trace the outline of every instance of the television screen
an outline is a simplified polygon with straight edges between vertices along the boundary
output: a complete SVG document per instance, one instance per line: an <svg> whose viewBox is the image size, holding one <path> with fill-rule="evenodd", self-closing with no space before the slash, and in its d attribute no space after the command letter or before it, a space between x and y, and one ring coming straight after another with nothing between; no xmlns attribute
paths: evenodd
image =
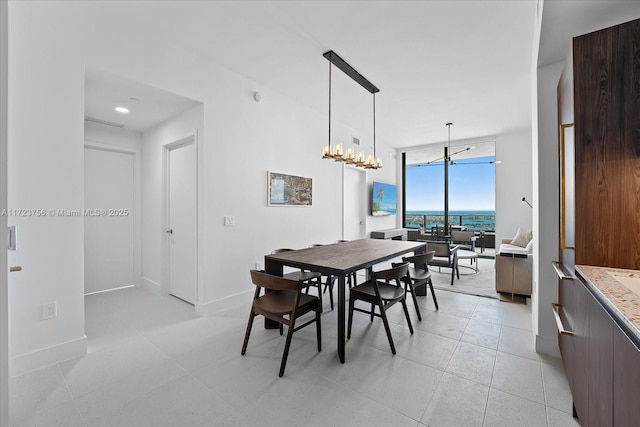
<svg viewBox="0 0 640 427"><path fill-rule="evenodd" d="M397 207L397 186L393 184L390 184L374 181L372 188L372 216L378 216L395 215Z"/></svg>

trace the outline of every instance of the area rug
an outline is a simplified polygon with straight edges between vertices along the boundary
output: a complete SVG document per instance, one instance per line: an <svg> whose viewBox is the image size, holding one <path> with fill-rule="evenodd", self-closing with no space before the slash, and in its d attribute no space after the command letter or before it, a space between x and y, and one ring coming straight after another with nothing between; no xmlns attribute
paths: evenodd
<svg viewBox="0 0 640 427"><path fill-rule="evenodd" d="M451 270L447 268L443 268L439 271L438 267L431 267L433 286L437 289L497 299L501 296L495 289L495 259L491 258L478 258L478 272L475 271L475 264L471 265L469 260L461 260L460 267L460 280L456 277L452 286L451 284Z"/></svg>

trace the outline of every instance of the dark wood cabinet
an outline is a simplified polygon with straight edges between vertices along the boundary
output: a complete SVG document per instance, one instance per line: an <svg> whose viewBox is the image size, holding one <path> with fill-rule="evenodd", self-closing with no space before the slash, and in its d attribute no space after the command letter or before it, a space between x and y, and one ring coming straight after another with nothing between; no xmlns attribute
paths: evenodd
<svg viewBox="0 0 640 427"><path fill-rule="evenodd" d="M587 375L588 379L588 421L590 426L607 427L613 425L613 334L614 321L607 312L593 296L589 295L589 318ZM587 289L582 286L587 293Z"/></svg>
<svg viewBox="0 0 640 427"><path fill-rule="evenodd" d="M613 343L613 397L615 404L613 410L613 418L615 426L637 426L640 419L640 402L638 402L640 395L640 351L621 329L616 324L613 329L612 339Z"/></svg>
<svg viewBox="0 0 640 427"><path fill-rule="evenodd" d="M640 133L640 47L640 19L573 38L573 96L575 155L575 258L576 264L633 269L640 269L640 222L637 215L640 209L640 183Z"/></svg>
<svg viewBox="0 0 640 427"><path fill-rule="evenodd" d="M558 85L558 128L560 181L559 196L559 261L564 271L573 274L575 264L640 270L640 197L640 157L640 48L640 19L629 22L574 38L572 48ZM640 352L635 344L619 326L620 319L607 310L600 293L592 290L580 280L569 280L559 279L559 313L562 326L573 334L559 334L559 344L564 366L574 401L574 409L582 426L635 426L640 422Z"/></svg>

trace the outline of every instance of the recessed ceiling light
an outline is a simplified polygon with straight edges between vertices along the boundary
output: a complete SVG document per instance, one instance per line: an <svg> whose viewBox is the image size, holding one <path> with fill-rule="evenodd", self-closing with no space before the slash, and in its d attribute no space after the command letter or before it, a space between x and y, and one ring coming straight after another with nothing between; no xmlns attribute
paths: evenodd
<svg viewBox="0 0 640 427"><path fill-rule="evenodd" d="M115 107L115 110L120 113L129 113L129 109L125 107L117 106L119 107Z"/></svg>

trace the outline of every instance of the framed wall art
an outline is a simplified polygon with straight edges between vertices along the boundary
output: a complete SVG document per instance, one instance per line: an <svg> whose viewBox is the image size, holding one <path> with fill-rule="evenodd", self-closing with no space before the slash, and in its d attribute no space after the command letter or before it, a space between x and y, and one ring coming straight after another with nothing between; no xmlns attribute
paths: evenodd
<svg viewBox="0 0 640 427"><path fill-rule="evenodd" d="M310 178L272 172L268 172L268 206L312 206L312 179Z"/></svg>

